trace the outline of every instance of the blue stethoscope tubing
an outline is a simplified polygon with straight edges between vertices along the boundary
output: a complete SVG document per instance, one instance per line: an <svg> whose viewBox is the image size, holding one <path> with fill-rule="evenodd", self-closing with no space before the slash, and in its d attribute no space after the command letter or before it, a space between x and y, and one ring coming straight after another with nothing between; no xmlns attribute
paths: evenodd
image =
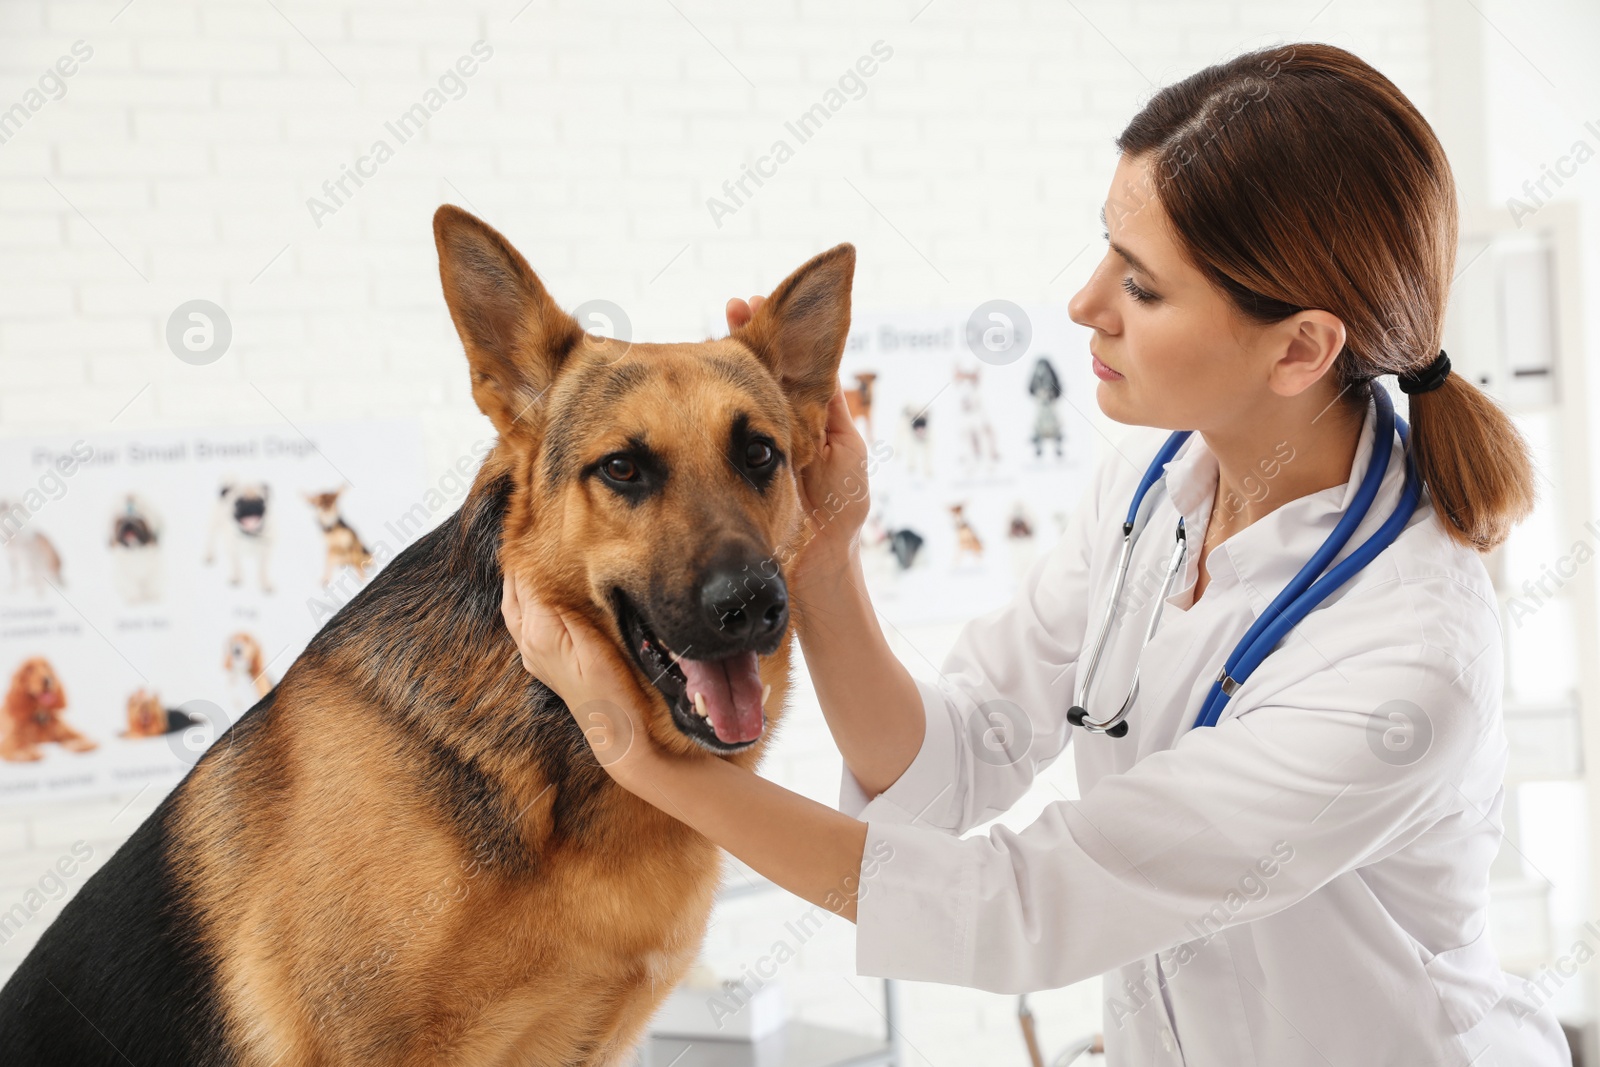
<svg viewBox="0 0 1600 1067"><path fill-rule="evenodd" d="M1194 720L1194 728L1216 725L1228 700L1291 629L1388 546L1406 526L1419 503L1422 484L1409 443L1409 426L1396 415L1388 392L1374 381L1371 386L1376 406L1374 448L1353 501L1327 539L1257 619L1230 654ZM1193 431L1177 431L1166 440L1141 479L1123 525L1123 543L1110 599L1068 717L1074 725L1119 738L1129 732L1126 718L1138 693L1139 671L1137 662L1128 694L1118 711L1105 720L1089 720L1086 708L1087 695L1119 603L1133 551L1138 513L1150 489L1165 475L1165 467ZM1324 574L1324 569L1340 551L1369 512L1389 464L1391 449L1376 447L1399 431L1406 465L1405 485L1395 511L1374 534ZM1153 636L1172 582L1182 565L1186 550L1184 523L1180 517L1165 582L1143 639L1146 645Z"/></svg>

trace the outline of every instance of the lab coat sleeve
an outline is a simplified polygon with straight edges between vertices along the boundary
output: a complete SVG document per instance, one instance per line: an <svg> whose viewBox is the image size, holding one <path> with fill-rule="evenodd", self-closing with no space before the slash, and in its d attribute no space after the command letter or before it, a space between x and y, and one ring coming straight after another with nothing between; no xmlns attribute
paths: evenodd
<svg viewBox="0 0 1600 1067"><path fill-rule="evenodd" d="M1037 774L1061 754L1072 730L1066 719L1077 678L1077 665L1087 623L1090 555L1094 536L1103 522L1122 522L1105 498L1118 464L1131 462L1114 453L1097 468L1054 547L1034 563L1009 604L967 623L947 656L937 681L916 680L925 721L924 737L917 755L898 779L875 798L868 795L846 764L842 775L839 810L864 820L904 822L957 834L1001 814L1026 792Z"/></svg>
<svg viewBox="0 0 1600 1067"><path fill-rule="evenodd" d="M1427 643L1380 643L1396 633L1393 598L1369 597L1365 611L1346 611L1339 631L1322 626L1314 640L1331 658L1325 668L1251 702L1248 680L1235 696L1245 707L1216 727L1191 730L1172 748L1152 753L1124 772L1100 779L1080 800L1055 802L1020 833L1003 827L961 838L907 822L869 820L857 915L857 967L860 974L937 982L1007 993L1060 987L1288 907L1339 875L1390 854L1475 796L1492 795L1505 764L1500 714L1502 666L1497 617L1486 605L1461 623L1476 660ZM1340 649L1339 635L1369 648Z"/></svg>

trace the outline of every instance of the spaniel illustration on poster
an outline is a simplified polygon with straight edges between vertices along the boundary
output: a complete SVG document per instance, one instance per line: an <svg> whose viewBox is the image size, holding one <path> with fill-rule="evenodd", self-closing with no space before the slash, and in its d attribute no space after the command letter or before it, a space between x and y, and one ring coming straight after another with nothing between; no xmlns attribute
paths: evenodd
<svg viewBox="0 0 1600 1067"><path fill-rule="evenodd" d="M1056 407L1063 394L1060 378L1048 357L1041 355L1036 362L1029 384L1029 393L1036 405L1032 436L1036 457L1043 457L1045 441L1053 441L1056 458L1064 456L1064 433Z"/></svg>
<svg viewBox="0 0 1600 1067"><path fill-rule="evenodd" d="M24 661L13 675L0 718L0 759L15 762L37 761L44 758L43 744L56 743L75 753L84 753L97 748L98 744L71 727L62 719L67 705L64 689L53 666L43 656L35 656Z"/></svg>

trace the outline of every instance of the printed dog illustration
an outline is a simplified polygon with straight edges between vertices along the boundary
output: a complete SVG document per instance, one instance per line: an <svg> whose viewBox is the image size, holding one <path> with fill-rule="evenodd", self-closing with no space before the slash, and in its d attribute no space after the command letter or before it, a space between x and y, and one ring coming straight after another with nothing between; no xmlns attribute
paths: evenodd
<svg viewBox="0 0 1600 1067"><path fill-rule="evenodd" d="M241 585L243 557L255 556L261 592L270 593L274 590L268 575L268 561L273 540L273 527L268 507L270 490L264 483L243 483L225 482L221 487L214 509L204 560L208 564L215 561L217 539L221 538L228 548L230 563L230 584Z"/></svg>
<svg viewBox="0 0 1600 1067"><path fill-rule="evenodd" d="M928 405L919 406L907 405L902 409L900 421L899 450L905 461L905 468L908 473L920 472L923 477L931 478L933 474L931 433L929 419Z"/></svg>
<svg viewBox="0 0 1600 1067"><path fill-rule="evenodd" d="M129 696L126 709L127 729L123 736L130 739L155 737L177 732L193 726L204 725L203 720L180 709L164 708L155 692L140 688Z"/></svg>
<svg viewBox="0 0 1600 1067"><path fill-rule="evenodd" d="M878 376L876 372L858 372L853 375L856 385L844 391L848 413L861 431L867 441L873 441L872 416L874 383Z"/></svg>
<svg viewBox="0 0 1600 1067"><path fill-rule="evenodd" d="M881 577L906 571L915 565L925 539L910 527L894 527L884 519L884 510L880 508L869 514L861 533L861 545L870 551L863 554L863 563L869 567L869 573Z"/></svg>
<svg viewBox="0 0 1600 1067"><path fill-rule="evenodd" d="M260 643L248 632L238 631L228 636L224 646L223 668L229 679L230 687L236 694L235 703L248 707L267 695L273 687ZM243 693L243 699L236 698Z"/></svg>
<svg viewBox="0 0 1600 1067"><path fill-rule="evenodd" d="M803 264L729 337L692 343L632 345L583 333L507 240L476 218L448 205L433 220L445 298L466 350L475 401L500 434L459 511L399 554L329 620L268 695L223 734L159 808L78 892L0 993L0 1023L9 1064L291 1065L420 1064L617 1067L698 952L720 878L720 851L704 837L612 783L571 712L525 670L499 610L504 576L524 577L550 605L580 613L610 637L633 669L653 741L669 751L755 767L779 721L788 685L791 607L779 567L803 541L803 517L795 473L816 454L848 329L855 250L844 244Z"/></svg>
<svg viewBox="0 0 1600 1067"><path fill-rule="evenodd" d="M366 568L372 564L373 554L363 543L355 531L343 518L338 507L338 500L345 487L341 487L332 491L303 494L313 509L324 536L326 551L325 564L321 584L327 587L338 567L347 566L355 570L359 581L366 582Z"/></svg>
<svg viewBox="0 0 1600 1067"><path fill-rule="evenodd" d="M160 538L162 527L160 518L149 503L132 493L125 495L113 515L109 543L113 561L114 582L123 600L131 606L160 600L162 579Z"/></svg>
<svg viewBox="0 0 1600 1067"><path fill-rule="evenodd" d="M966 516L964 504L954 504L950 508L957 538L956 563L960 562L964 556L969 556L975 561L981 561L984 549L983 544L976 531Z"/></svg>
<svg viewBox="0 0 1600 1067"><path fill-rule="evenodd" d="M953 380L957 387L960 413L960 425L959 436L963 447L962 458L964 465L970 468L982 463L992 469L998 458L993 427L987 415L979 385L980 373L976 366L969 368L957 367L953 373Z"/></svg>
<svg viewBox="0 0 1600 1067"><path fill-rule="evenodd" d="M1056 457L1062 457L1064 448L1064 434L1056 408L1063 392L1059 377L1049 359L1042 355L1036 362L1030 381L1029 394L1035 399L1036 409L1032 436L1036 457L1042 457L1044 441L1049 440L1054 442Z"/></svg>
<svg viewBox="0 0 1600 1067"><path fill-rule="evenodd" d="M1018 499L1014 505L1007 531L1014 580L1021 584L1028 575L1035 559L1037 541L1033 519L1024 501Z"/></svg>
<svg viewBox="0 0 1600 1067"><path fill-rule="evenodd" d="M44 758L40 746L47 743L59 743L69 751L83 753L97 748L98 744L66 724L61 717L67 705L64 690L52 665L44 657L33 657L24 661L13 675L0 720L0 759L16 762L36 761ZM0 1025L0 1036L6 1032Z"/></svg>
<svg viewBox="0 0 1600 1067"><path fill-rule="evenodd" d="M8 501L0 501L0 535L5 536L12 592L18 592L25 576L36 594L42 596L47 583L59 587L64 585L61 558L50 538L37 530L18 523L26 523L26 513L20 506Z"/></svg>

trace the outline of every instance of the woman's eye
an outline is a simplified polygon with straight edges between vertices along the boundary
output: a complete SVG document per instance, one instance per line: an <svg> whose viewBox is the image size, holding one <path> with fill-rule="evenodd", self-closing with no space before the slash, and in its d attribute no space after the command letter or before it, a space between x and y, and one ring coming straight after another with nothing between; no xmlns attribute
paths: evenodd
<svg viewBox="0 0 1600 1067"><path fill-rule="evenodd" d="M639 475L637 466L630 458L623 456L615 456L606 460L603 466L604 472L611 480L619 482L630 482L636 480Z"/></svg>
<svg viewBox="0 0 1600 1067"><path fill-rule="evenodd" d="M1122 284L1125 290L1137 301L1141 303L1151 302L1157 299L1156 295L1141 288L1129 277L1125 277Z"/></svg>
<svg viewBox="0 0 1600 1067"><path fill-rule="evenodd" d="M746 460L748 465L753 468L765 467L773 461L775 453L772 447L764 441L753 441L747 447Z"/></svg>

